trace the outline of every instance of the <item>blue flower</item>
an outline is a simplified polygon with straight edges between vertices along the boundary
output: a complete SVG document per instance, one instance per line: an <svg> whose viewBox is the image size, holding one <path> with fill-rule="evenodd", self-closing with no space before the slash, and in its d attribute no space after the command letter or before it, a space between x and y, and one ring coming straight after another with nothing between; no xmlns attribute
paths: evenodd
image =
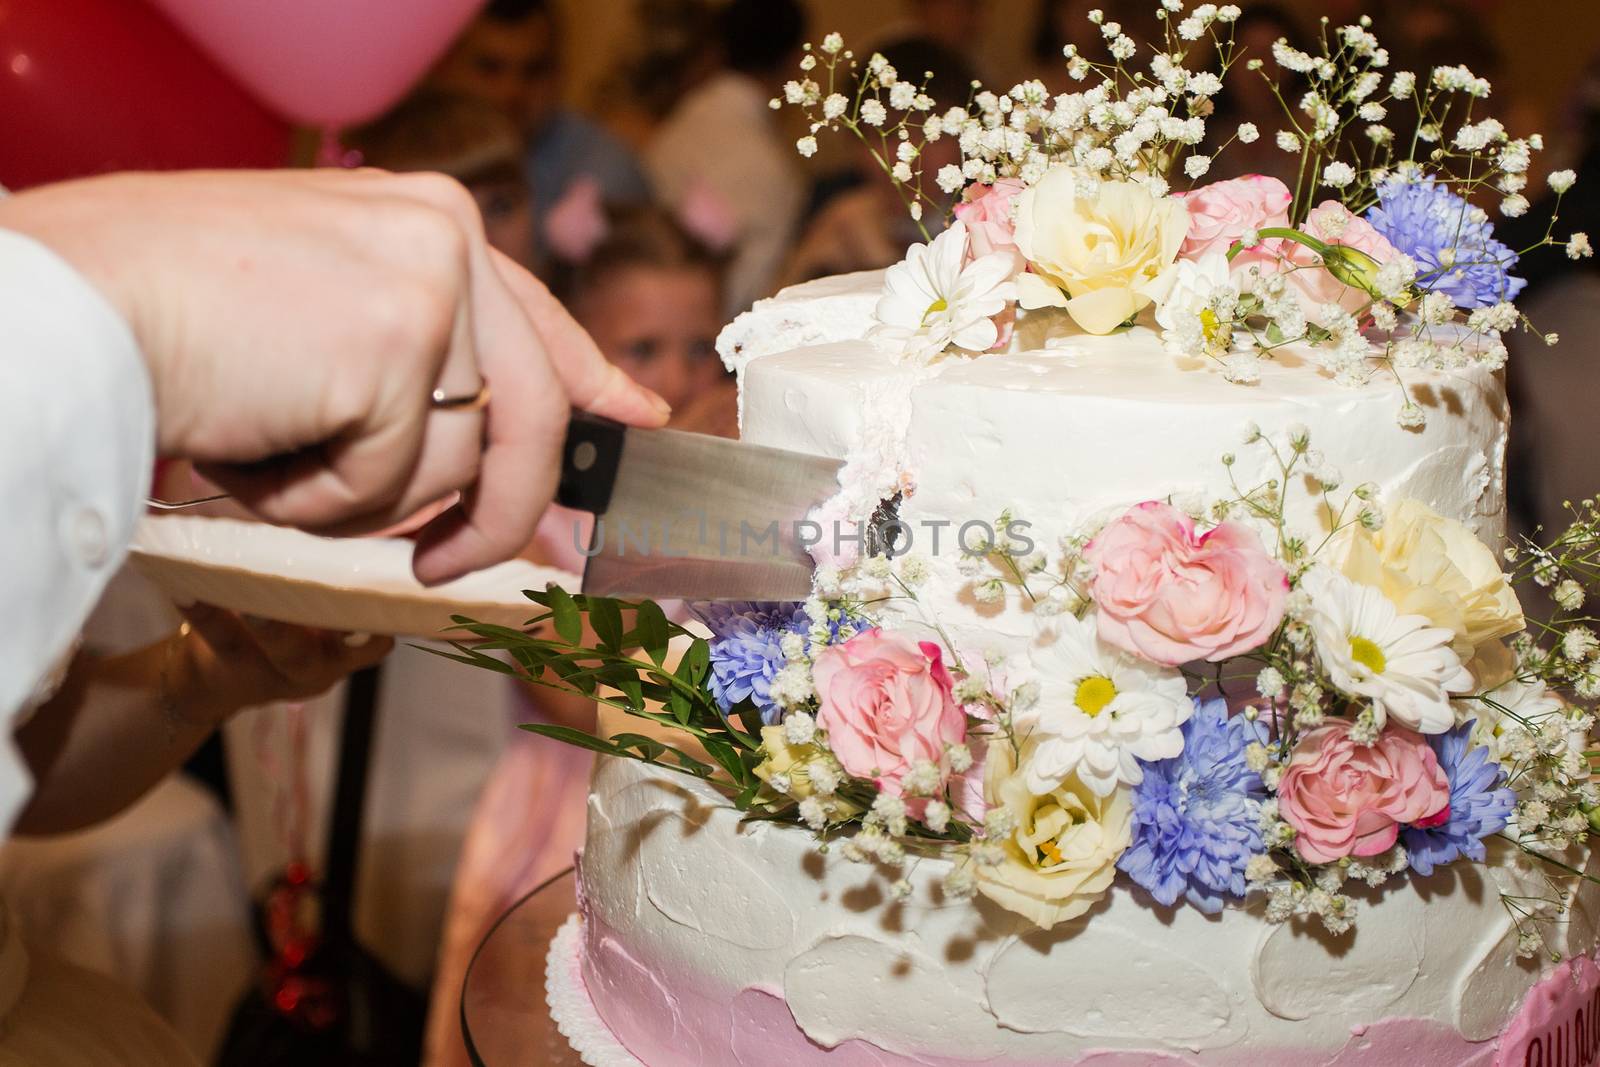
<svg viewBox="0 0 1600 1067"><path fill-rule="evenodd" d="M1396 248L1417 262L1419 285L1447 294L1456 307L1469 310L1515 299L1525 285L1525 279L1511 275L1519 255L1495 238L1486 214L1432 179L1410 180L1396 176L1377 187L1378 203L1368 210L1365 218Z"/></svg>
<svg viewBox="0 0 1600 1067"><path fill-rule="evenodd" d="M1470 745L1469 739L1474 724L1469 721L1447 732L1426 737L1450 783L1449 817L1440 825L1426 828L1408 827L1402 830L1402 840L1411 869L1424 876L1462 856L1479 863L1485 860L1485 848L1481 839L1504 828L1516 803L1516 793L1505 786L1506 774L1499 764L1489 760L1487 748Z"/></svg>
<svg viewBox="0 0 1600 1067"><path fill-rule="evenodd" d="M1248 768L1244 754L1249 743L1268 739L1263 725L1240 716L1230 718L1225 700L1201 702L1183 728L1184 749L1177 757L1143 764L1143 781L1133 788L1133 839L1117 866L1163 905L1172 906L1181 896L1206 913L1220 912L1227 896L1244 897L1246 889L1244 870L1250 857L1264 850L1258 816L1265 791L1259 775Z"/></svg>
<svg viewBox="0 0 1600 1067"><path fill-rule="evenodd" d="M788 603L718 602L694 605L693 609L711 630L713 635L709 642L710 664L709 684L713 695L725 714L745 700L750 701L767 724L777 723L783 716L770 696L770 684L787 662L782 649L782 639L786 633L805 633L810 624L801 604Z"/></svg>

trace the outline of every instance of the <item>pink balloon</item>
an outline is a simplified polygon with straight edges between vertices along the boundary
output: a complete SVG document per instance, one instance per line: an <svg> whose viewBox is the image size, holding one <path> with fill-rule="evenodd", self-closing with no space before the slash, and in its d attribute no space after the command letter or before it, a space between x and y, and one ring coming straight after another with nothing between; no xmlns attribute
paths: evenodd
<svg viewBox="0 0 1600 1067"><path fill-rule="evenodd" d="M317 126L340 126L372 119L394 104L442 53L484 0L158 0L153 1L209 55L278 114L294 121Z"/></svg>

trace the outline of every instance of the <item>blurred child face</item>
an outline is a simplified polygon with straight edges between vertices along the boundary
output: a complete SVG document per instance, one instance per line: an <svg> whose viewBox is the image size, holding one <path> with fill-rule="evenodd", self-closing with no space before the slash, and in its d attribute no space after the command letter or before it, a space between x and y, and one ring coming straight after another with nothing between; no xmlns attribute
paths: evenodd
<svg viewBox="0 0 1600 1067"><path fill-rule="evenodd" d="M440 88L482 99L506 112L520 130L535 131L545 123L560 103L559 68L555 27L550 17L535 14L517 24L485 17L475 20L461 35L432 74L431 82Z"/></svg>
<svg viewBox="0 0 1600 1067"><path fill-rule="evenodd" d="M720 327L718 286L713 276L699 269L668 270L634 266L609 275L577 301L573 311L608 359L667 400L675 408L681 407L721 377L713 342Z"/></svg>

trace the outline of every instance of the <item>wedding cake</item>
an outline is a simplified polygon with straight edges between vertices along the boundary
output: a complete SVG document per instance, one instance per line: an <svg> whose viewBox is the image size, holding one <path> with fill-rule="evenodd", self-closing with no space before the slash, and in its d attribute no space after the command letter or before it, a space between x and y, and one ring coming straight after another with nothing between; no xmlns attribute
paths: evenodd
<svg viewBox="0 0 1600 1067"><path fill-rule="evenodd" d="M1506 332L1536 330L1516 307L1523 254L1591 255L1587 236L1561 233L1558 210L1573 173L1549 174L1550 223L1542 241L1516 251L1498 239L1485 202L1512 218L1530 212L1529 159L1543 144L1471 109L1490 86L1464 67L1393 71L1367 20L1323 30L1314 52L1278 42L1260 64L1286 113L1274 139L1298 180L1212 174L1229 145L1272 135L1249 124L1207 132L1223 76L1240 63L1234 6L1160 0L1164 40L1143 48L1095 10L1103 56L1066 49L1067 93L1030 81L941 108L927 79L823 37L773 103L805 113L804 156L825 132L848 131L872 154L927 238L886 270L821 279L757 303L718 340L739 387L744 440L843 460L837 493L792 527L817 561L805 602L692 604L701 625L674 624L660 606L545 589L529 633L468 626L516 665L461 645L459 659L595 698L605 707L595 736L538 723L526 728L605 752L593 781L577 911L550 948L547 975L551 1015L593 1067L755 1064L909 1067L1562 1067L1600 1063L1600 869L1588 848L1600 811L1590 760L1600 657L1593 619L1600 504L1575 502L1568 531L1506 536ZM1549 607L1529 620L1516 590L1531 587Z"/></svg>
<svg viewBox="0 0 1600 1067"><path fill-rule="evenodd" d="M1600 973L1590 961L1600 927L1600 885L1579 879L1566 886L1562 919L1546 947L1570 962L1519 958L1517 927L1500 896L1544 896L1541 875L1506 846L1481 866L1457 866L1357 894L1361 914L1351 935L1262 919L1265 902L1208 915L1190 907L1164 908L1117 884L1100 907L1046 931L986 901L953 901L940 891L949 861L924 860L907 873L913 891L902 901L837 847L823 854L804 828L745 822L716 789L634 761L603 760L594 780L581 873L581 917L555 973L583 987L608 1031L647 1067L687 1064L906 1065L1350 1067L1588 1063L1600 1050ZM916 483L899 513L915 537L937 527L953 542L962 521L1010 510L1065 529L1130 499L1227 496L1230 480L1264 481L1265 471L1245 467L1240 427L1302 432L1393 498L1416 498L1498 544L1503 528L1506 402L1499 376L1479 368L1425 374L1412 389L1429 410L1421 431L1399 427L1388 382L1348 390L1291 357L1265 368L1258 386L1241 390L1202 366L1176 363L1150 328L921 368L898 364L865 339L884 280L878 272L810 282L762 303L724 332L723 355L740 370L745 440L852 460L849 471L896 470ZM951 556L931 554L921 607L935 614L956 645L1028 655L1036 624L1022 605L978 602ZM1321 519L1303 498L1296 522L1314 530Z"/></svg>

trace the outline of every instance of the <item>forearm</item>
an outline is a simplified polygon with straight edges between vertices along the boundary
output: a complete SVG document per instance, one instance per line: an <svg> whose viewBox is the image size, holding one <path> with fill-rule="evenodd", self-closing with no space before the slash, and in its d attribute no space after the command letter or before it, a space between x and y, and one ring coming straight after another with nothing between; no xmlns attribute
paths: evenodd
<svg viewBox="0 0 1600 1067"><path fill-rule="evenodd" d="M80 657L60 692L17 731L16 742L36 781L36 791L14 827L19 834L52 834L79 829L120 813L183 763L235 708L233 701L202 686L183 638L177 635L129 654L106 658Z"/></svg>

